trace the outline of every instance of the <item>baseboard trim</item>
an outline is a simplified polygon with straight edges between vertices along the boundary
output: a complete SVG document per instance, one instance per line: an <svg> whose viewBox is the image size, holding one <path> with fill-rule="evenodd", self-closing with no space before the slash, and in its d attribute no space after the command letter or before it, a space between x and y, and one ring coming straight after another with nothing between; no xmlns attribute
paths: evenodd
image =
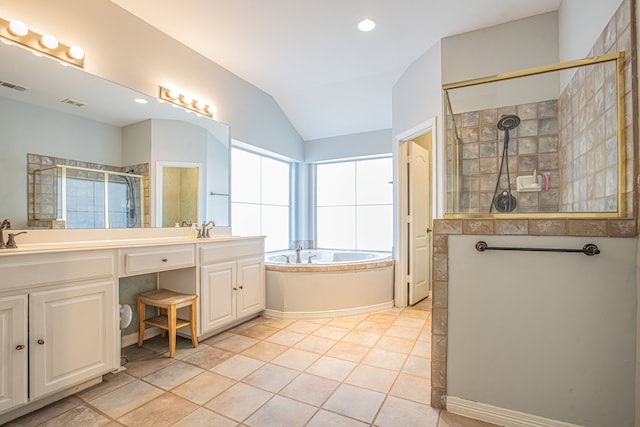
<svg viewBox="0 0 640 427"><path fill-rule="evenodd" d="M582 427L578 425L546 418L521 412L472 401L453 396L447 396L446 401L446 410L452 413L507 427Z"/></svg>
<svg viewBox="0 0 640 427"><path fill-rule="evenodd" d="M389 309L394 307L394 301L393 300L386 302L368 306L344 309L309 312L293 312L279 311L270 309L266 309L263 314L268 317L280 319L323 319L341 317L355 316Z"/></svg>

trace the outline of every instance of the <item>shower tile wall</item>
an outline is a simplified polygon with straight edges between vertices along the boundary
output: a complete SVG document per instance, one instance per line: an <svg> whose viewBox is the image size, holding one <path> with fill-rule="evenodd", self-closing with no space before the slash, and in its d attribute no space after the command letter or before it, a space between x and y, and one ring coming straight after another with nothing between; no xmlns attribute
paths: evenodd
<svg viewBox="0 0 640 427"><path fill-rule="evenodd" d="M516 213L535 212L557 212L559 204L558 133L558 108L556 100L546 100L541 102L470 112L453 115L462 141L461 150L462 166L461 170L460 213L487 213L490 208L502 157L504 132L497 129L497 122L502 115L517 114L521 119L520 125L514 130L510 130L509 155L509 170L511 178L511 190L517 201ZM549 174L549 189L538 192L516 192L516 176L521 175L532 175L535 169L539 175ZM507 188L506 163L499 187L499 192Z"/></svg>
<svg viewBox="0 0 640 427"><path fill-rule="evenodd" d="M146 176L143 181L145 214L144 215L144 226L148 227L150 223L149 210L149 187L148 183L149 167L148 163L119 167L61 158L36 154L27 153L28 167L28 227L41 228L56 228L58 222L54 220L36 220L37 217L53 216L53 202L56 198L56 191L52 176L45 176L44 179L51 179L50 185L39 185L39 193L34 193L34 170L40 169L56 165L63 165L117 172L133 171L133 174ZM90 226L95 223L95 218L77 218L83 223L87 224L86 228L94 228ZM91 194L79 194L77 198L90 198ZM36 209L49 210L46 212L36 212ZM92 172L82 172L88 175Z"/></svg>

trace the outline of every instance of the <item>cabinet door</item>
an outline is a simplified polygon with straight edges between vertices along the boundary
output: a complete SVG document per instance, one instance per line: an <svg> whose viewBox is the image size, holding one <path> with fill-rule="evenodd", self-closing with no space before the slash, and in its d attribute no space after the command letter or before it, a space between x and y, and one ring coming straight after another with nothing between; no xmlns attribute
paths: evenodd
<svg viewBox="0 0 640 427"><path fill-rule="evenodd" d="M117 342L119 338L118 315L115 280L108 280L30 294L29 308L30 322L30 394L32 399L40 397L96 377L117 368Z"/></svg>
<svg viewBox="0 0 640 427"><path fill-rule="evenodd" d="M203 334L226 325L236 320L236 263L233 261L208 265L201 268L201 287L200 318L201 330Z"/></svg>
<svg viewBox="0 0 640 427"><path fill-rule="evenodd" d="M25 295L0 299L0 413L21 404L26 403L27 399L27 327L26 314L27 298Z"/></svg>
<svg viewBox="0 0 640 427"><path fill-rule="evenodd" d="M264 257L257 257L238 261L238 309L237 317L240 318L261 312L265 309L265 282L264 261Z"/></svg>

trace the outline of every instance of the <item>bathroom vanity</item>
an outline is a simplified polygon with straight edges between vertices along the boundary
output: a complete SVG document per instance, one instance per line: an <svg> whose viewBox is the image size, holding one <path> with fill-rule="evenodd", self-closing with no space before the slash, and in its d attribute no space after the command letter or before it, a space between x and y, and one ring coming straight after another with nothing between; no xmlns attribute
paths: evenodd
<svg viewBox="0 0 640 427"><path fill-rule="evenodd" d="M73 240L74 235L63 242L18 242L18 249L4 249L0 251L0 353L2 357L0 368L0 424L99 382L104 374L120 368L121 339L119 325L118 278L156 272L158 287L198 295L198 337L205 338L261 313L265 307L264 238L221 235L206 239L190 239L179 229L168 233L151 230L141 230L133 234L111 230L96 231L81 240ZM187 311L179 316L190 316Z"/></svg>

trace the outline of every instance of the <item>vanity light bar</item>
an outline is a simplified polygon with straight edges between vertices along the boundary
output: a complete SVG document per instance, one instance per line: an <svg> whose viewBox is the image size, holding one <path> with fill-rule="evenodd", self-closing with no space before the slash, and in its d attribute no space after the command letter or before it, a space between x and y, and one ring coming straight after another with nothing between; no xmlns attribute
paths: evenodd
<svg viewBox="0 0 640 427"><path fill-rule="evenodd" d="M213 114L216 110L214 106L204 103L203 101L194 99L187 95L179 93L175 90L160 86L160 99L190 110L198 114L211 118L213 118Z"/></svg>
<svg viewBox="0 0 640 427"><path fill-rule="evenodd" d="M15 42L39 52L46 54L64 62L75 65L84 69L84 52L79 46L67 46L59 42L53 35L49 34L41 35L28 29L27 25L22 22L17 20L9 21L0 18L0 37Z"/></svg>

